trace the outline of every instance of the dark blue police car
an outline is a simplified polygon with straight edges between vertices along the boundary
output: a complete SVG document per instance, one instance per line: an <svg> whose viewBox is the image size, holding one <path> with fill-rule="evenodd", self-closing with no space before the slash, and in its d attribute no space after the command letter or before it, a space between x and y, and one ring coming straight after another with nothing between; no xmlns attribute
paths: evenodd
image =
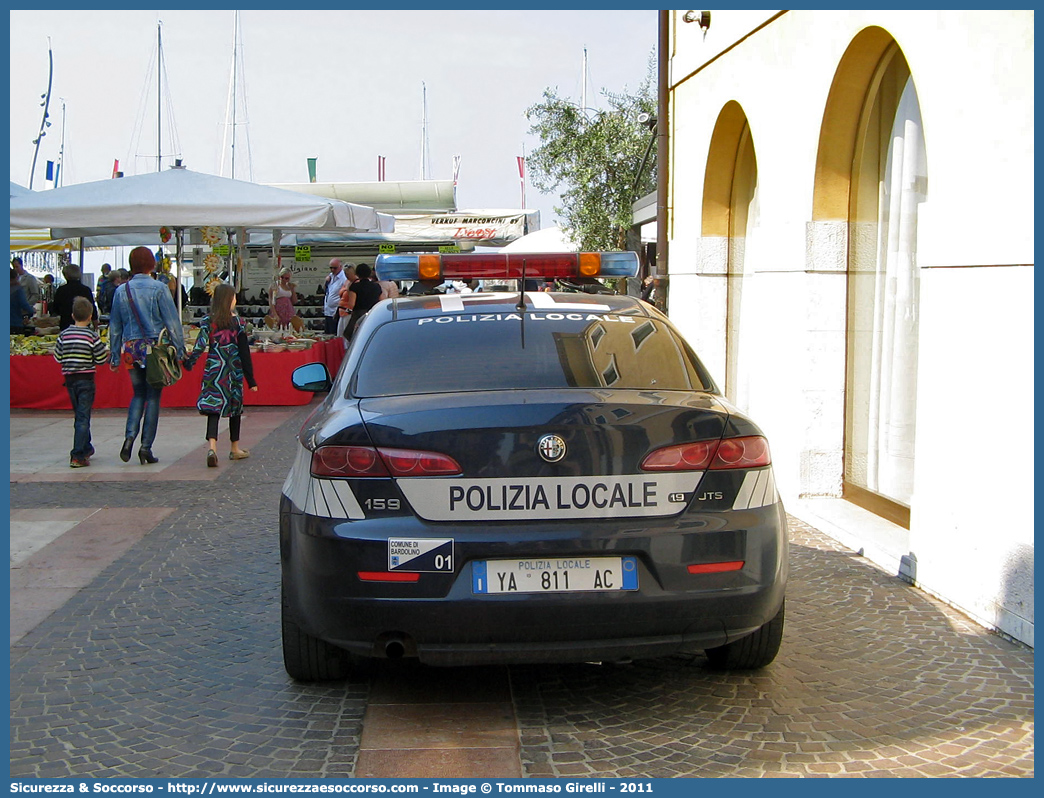
<svg viewBox="0 0 1044 798"><path fill-rule="evenodd" d="M708 372L665 315L635 298L601 294L525 292L427 295L383 301L364 316L335 381L321 364L302 366L293 377L298 389L330 393L301 429L297 456L284 485L280 511L283 654L287 673L301 681L340 679L366 658L413 657L432 665L619 660L703 650L715 667L758 668L774 660L781 641L788 567L786 518L775 486L768 443L757 426L722 397ZM577 278L634 274L637 264L633 253L497 254L381 256L376 267L381 278L439 283L447 279Z"/></svg>

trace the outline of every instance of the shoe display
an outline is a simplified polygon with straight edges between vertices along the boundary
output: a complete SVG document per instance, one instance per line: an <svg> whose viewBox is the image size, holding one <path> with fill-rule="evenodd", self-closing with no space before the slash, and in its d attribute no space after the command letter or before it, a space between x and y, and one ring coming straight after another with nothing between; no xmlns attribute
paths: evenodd
<svg viewBox="0 0 1044 798"><path fill-rule="evenodd" d="M149 464L153 464L158 462L158 458L153 455L151 449L143 447L139 449L138 454L139 460L142 465Z"/></svg>
<svg viewBox="0 0 1044 798"><path fill-rule="evenodd" d="M88 460L84 458L74 458L76 457L70 459L70 468L80 468L89 466L90 464Z"/></svg>
<svg viewBox="0 0 1044 798"><path fill-rule="evenodd" d="M124 462L129 462L135 438L131 437L126 437L120 452L120 459Z"/></svg>
<svg viewBox="0 0 1044 798"><path fill-rule="evenodd" d="M248 450L241 450L237 451L230 451L229 456L229 460L239 460L246 459L250 456Z"/></svg>
<svg viewBox="0 0 1044 798"><path fill-rule="evenodd" d="M218 466L218 459L216 451L212 450L208 450L206 457L207 466L212 468Z"/></svg>

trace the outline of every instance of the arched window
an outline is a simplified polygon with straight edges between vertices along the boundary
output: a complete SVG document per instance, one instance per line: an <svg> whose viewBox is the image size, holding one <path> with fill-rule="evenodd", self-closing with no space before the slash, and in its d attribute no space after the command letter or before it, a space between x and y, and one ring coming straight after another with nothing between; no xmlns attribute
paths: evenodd
<svg viewBox="0 0 1044 798"><path fill-rule="evenodd" d="M721 110L711 139L704 182L702 233L705 243L716 239L721 245L714 250L717 256L713 274L726 276L726 292L723 304L725 394L740 407L749 410L749 359L756 348L745 339L756 339L758 327L746 318L751 312L751 302L744 300L751 264L757 263L759 214L758 205L758 171L754 144L747 118L741 106L731 100Z"/></svg>
<svg viewBox="0 0 1044 798"><path fill-rule="evenodd" d="M725 386L726 396L741 408L749 409L749 369L744 367L742 357L750 355L750 347L743 342L745 337L755 335L757 324L745 323L751 311L751 302L744 302L744 291L748 277L748 265L757 262L755 249L757 241L756 231L759 223L757 163L749 126L744 124L736 152L730 201L728 257L727 338Z"/></svg>
<svg viewBox="0 0 1044 798"><path fill-rule="evenodd" d="M918 347L919 277L917 261L917 215L927 189L926 157L918 99L907 62L894 42L885 52L872 79L863 109L854 148L849 215L848 305L848 360L846 386L846 422L844 496L907 528L914 489Z"/></svg>

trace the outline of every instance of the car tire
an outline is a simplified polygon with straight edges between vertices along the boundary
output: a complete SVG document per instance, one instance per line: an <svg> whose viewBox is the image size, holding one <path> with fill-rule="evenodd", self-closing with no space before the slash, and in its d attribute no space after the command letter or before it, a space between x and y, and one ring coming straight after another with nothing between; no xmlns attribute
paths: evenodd
<svg viewBox="0 0 1044 798"><path fill-rule="evenodd" d="M704 650L712 667L718 669L756 669L766 666L775 659L781 644L784 625L785 600L772 619L751 634L722 646Z"/></svg>
<svg viewBox="0 0 1044 798"><path fill-rule="evenodd" d="M349 653L303 631L294 619L284 588L282 592L281 607L282 649L285 670L293 680L303 682L332 681L343 681L350 675L355 659Z"/></svg>

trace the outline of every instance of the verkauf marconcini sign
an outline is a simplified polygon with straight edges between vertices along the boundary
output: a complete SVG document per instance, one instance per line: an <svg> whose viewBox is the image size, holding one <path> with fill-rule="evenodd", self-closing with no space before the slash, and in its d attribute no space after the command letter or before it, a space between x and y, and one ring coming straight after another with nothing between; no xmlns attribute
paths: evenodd
<svg viewBox="0 0 1044 798"><path fill-rule="evenodd" d="M494 212L486 214L453 213L397 216L394 237L398 241L415 241L464 240L493 245L507 244L525 234L525 213L498 214Z"/></svg>

